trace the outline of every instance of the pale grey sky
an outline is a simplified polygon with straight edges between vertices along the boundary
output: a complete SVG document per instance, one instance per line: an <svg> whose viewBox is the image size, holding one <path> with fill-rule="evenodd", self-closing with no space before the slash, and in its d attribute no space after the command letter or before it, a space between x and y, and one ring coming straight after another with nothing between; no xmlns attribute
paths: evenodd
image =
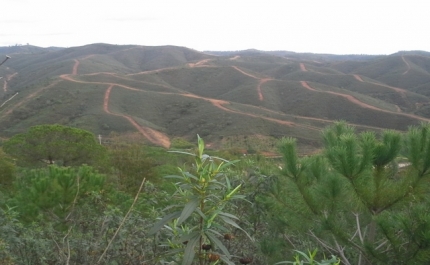
<svg viewBox="0 0 430 265"><path fill-rule="evenodd" d="M389 54L402 50L421 50L430 51L430 1L426 0L282 0L111 0L76 0L72 1L54 0L0 0L0 47L18 44L29 44L44 47L53 46L66 47L79 46L93 43L134 44L149 46L168 45L183 46L198 50L239 50L253 48L263 50L284 50L298 52L331 53L336 54Z"/></svg>

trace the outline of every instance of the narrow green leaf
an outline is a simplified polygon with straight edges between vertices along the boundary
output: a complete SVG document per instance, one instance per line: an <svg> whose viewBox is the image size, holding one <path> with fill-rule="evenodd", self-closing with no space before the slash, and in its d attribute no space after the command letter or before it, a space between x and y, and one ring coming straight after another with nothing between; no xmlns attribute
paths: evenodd
<svg viewBox="0 0 430 265"><path fill-rule="evenodd" d="M205 220L207 219L206 215L199 209L201 208L196 208L196 212Z"/></svg>
<svg viewBox="0 0 430 265"><path fill-rule="evenodd" d="M182 265L191 265L194 259L195 254L195 250L194 249L197 244L198 243L201 236L198 232L195 236L189 239L187 245L185 249Z"/></svg>
<svg viewBox="0 0 430 265"><path fill-rule="evenodd" d="M223 235L217 231L212 229L208 229L207 231L209 231L216 235L220 236L218 237L223 237Z"/></svg>
<svg viewBox="0 0 430 265"><path fill-rule="evenodd" d="M224 222L237 228L243 231L248 237L250 239L253 241L255 240L243 229L233 220L225 216L220 215L220 217Z"/></svg>
<svg viewBox="0 0 430 265"><path fill-rule="evenodd" d="M164 217L153 226L152 228L148 233L149 235L154 234L160 230L166 223L175 218L178 218L181 214L181 212L179 211L172 213Z"/></svg>
<svg viewBox="0 0 430 265"><path fill-rule="evenodd" d="M178 240L174 242L182 243L186 241L188 241L192 239L193 238L194 238L200 234L198 231L192 231L191 233L182 235L179 240Z"/></svg>
<svg viewBox="0 0 430 265"><path fill-rule="evenodd" d="M167 151L170 153L187 154L186 155L196 156L197 155L188 152L178 151Z"/></svg>
<svg viewBox="0 0 430 265"><path fill-rule="evenodd" d="M240 189L241 185L241 184L239 185L233 189L234 190L230 192L226 197L226 199L229 199Z"/></svg>
<svg viewBox="0 0 430 265"><path fill-rule="evenodd" d="M228 177L226 177L225 180L227 184L227 190L231 190L231 185L230 181Z"/></svg>
<svg viewBox="0 0 430 265"><path fill-rule="evenodd" d="M194 198L188 202L183 209L178 221L177 225L179 225L182 223L195 211L199 204L199 200L198 198Z"/></svg>
<svg viewBox="0 0 430 265"><path fill-rule="evenodd" d="M208 231L205 231L205 235L209 238L209 240L215 244L227 257L229 260L231 257L231 256L229 252L222 242L218 239L215 235Z"/></svg>
<svg viewBox="0 0 430 265"><path fill-rule="evenodd" d="M183 172L184 176L197 180L198 180L198 178L190 173L188 172Z"/></svg>
<svg viewBox="0 0 430 265"><path fill-rule="evenodd" d="M204 142L202 138L199 137L201 136L197 135L198 139L198 143L199 157L202 158L204 150Z"/></svg>
<svg viewBox="0 0 430 265"><path fill-rule="evenodd" d="M308 254L305 254L305 253L298 250L293 250L298 253L309 262L312 261L309 259L311 258L306 255Z"/></svg>
<svg viewBox="0 0 430 265"><path fill-rule="evenodd" d="M183 176L175 175L166 175L168 176L164 176L164 178L177 179L181 179L182 180L185 178Z"/></svg>
<svg viewBox="0 0 430 265"><path fill-rule="evenodd" d="M229 213L224 212L220 212L219 215L225 216L231 218L239 220L240 219L236 216Z"/></svg>

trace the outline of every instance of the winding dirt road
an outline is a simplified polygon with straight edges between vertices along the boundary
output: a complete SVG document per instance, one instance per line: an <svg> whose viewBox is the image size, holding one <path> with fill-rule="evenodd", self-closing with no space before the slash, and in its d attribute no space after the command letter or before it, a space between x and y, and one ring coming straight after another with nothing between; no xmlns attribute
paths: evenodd
<svg viewBox="0 0 430 265"><path fill-rule="evenodd" d="M4 92L7 92L8 91L7 86L8 88L8 83L13 77L17 75L17 72L13 73L15 74L7 75L5 79L4 77L4 81L3 88Z"/></svg>
<svg viewBox="0 0 430 265"><path fill-rule="evenodd" d="M304 63L300 63L300 67L301 71L306 72L308 71L305 66Z"/></svg>
<svg viewBox="0 0 430 265"><path fill-rule="evenodd" d="M79 61L75 58L75 63L73 67L72 73L71 75L67 74L60 75L60 79L61 78L68 81L80 83L89 83L98 84L109 85L109 86L105 93L103 107L105 112L108 114L122 117L126 119L147 139L154 144L168 148L170 145L170 141L168 137L162 133L145 126L140 126L135 120L130 117L126 115L118 114L110 112L108 108L108 104L111 91L114 86L117 86L131 90L138 91L141 90L131 87L112 83L100 82L88 82L84 81L76 80L71 77L77 75L78 65L79 67Z"/></svg>
<svg viewBox="0 0 430 265"><path fill-rule="evenodd" d="M78 67L80 63L77 59L74 59L75 63L72 70L72 75L77 75L77 73Z"/></svg>
<svg viewBox="0 0 430 265"><path fill-rule="evenodd" d="M407 70L401 74L403 75L407 74L411 68L409 63L405 60L404 56L402 54L402 59L405 64L406 64L407 68Z"/></svg>
<svg viewBox="0 0 430 265"><path fill-rule="evenodd" d="M60 83L63 80L57 80L55 81L49 85L38 89L32 93L27 96L23 99L11 107L4 113L0 116L0 118L3 118L11 114L13 110L14 110L19 107L25 103L26 103L31 99L38 95L45 90L50 88Z"/></svg>
<svg viewBox="0 0 430 265"><path fill-rule="evenodd" d="M165 135L164 134L152 129L148 127L140 126L134 119L129 116L121 114L112 113L109 109L108 107L110 94L112 89L115 85L116 84L111 84L107 89L104 96L104 100L103 107L105 112L111 115L119 116L124 118L128 120L141 134L151 142L154 144L168 148L170 147L170 139Z"/></svg>
<svg viewBox="0 0 430 265"><path fill-rule="evenodd" d="M428 119L418 116L411 114L401 113L390 111L373 106L365 103L359 100L353 96L352 95L344 94L332 91L320 91L313 88L305 81L301 81L302 86L307 89L315 92L326 93L336 95L342 97L346 99L352 103L364 108L376 110L382 112L395 114L405 116L412 118L417 119L428 122L430 122L430 119Z"/></svg>
<svg viewBox="0 0 430 265"><path fill-rule="evenodd" d="M200 61L199 61L195 63L188 63L188 65L190 68L199 67L210 67L212 66L208 65L205 64L213 59L205 59Z"/></svg>
<svg viewBox="0 0 430 265"><path fill-rule="evenodd" d="M148 91L120 84L107 82L94 82L75 79L78 74L79 60L75 59L71 74L66 74L60 75L60 79L45 87L38 89L10 108L0 118L2 118L10 114L13 110L17 108L45 90L50 88L65 80L72 82L87 84L95 84L106 85L108 89L104 92L103 109L107 114L121 117L127 120L140 133L147 139L154 144L168 148L170 145L170 140L168 136L151 128L139 125L132 117L109 111L109 101L112 89L115 87L140 92L146 92ZM154 93L168 94L199 99L209 102L214 106L224 111L236 114L265 120L286 126L295 127L300 127L320 131L320 128L309 125L299 124L293 122L237 110L228 107L231 103L227 101L204 97L193 94L177 89L179 93L156 91L150 91ZM346 99L352 103L364 108L390 113L407 116L413 118L426 121L430 120L410 114L397 113L381 109L365 103L350 95L331 91L321 91L312 87L305 81L301 81L301 85L308 90L315 92L332 94ZM269 81L275 79L268 77L259 77L243 70L236 66L230 66L243 74L259 81L257 87L258 96L260 101L265 100L262 91L262 86ZM382 86L387 87L405 95L406 91L402 89L382 84L365 81L358 75L353 74L354 78L361 82L366 82ZM163 71L173 69L178 69L178 67L168 67L149 71L145 71L126 75L128 76L157 73ZM187 65L190 67L206 67L209 65L204 65L210 60L206 59L193 63ZM288 115L288 117L294 117L325 122L332 123L330 120L292 115ZM286 114L256 106L241 104L250 107L263 109L263 110L276 113L282 115ZM118 76L114 73L100 73L85 74L92 75L105 74L124 79L124 77ZM300 63L300 69L305 72L308 71L303 63ZM170 89L174 87L167 87L160 84L152 84L161 86ZM240 57L236 56L229 60L235 60ZM3 85L3 90L7 89L7 85ZM16 73L8 77L10 80ZM364 127L370 126L358 125ZM83 58L91 57L92 55ZM148 82L142 82L143 84Z"/></svg>
<svg viewBox="0 0 430 265"><path fill-rule="evenodd" d="M236 66L231 66L235 69L241 73L252 78L259 80L259 84L257 86L257 91L259 98L260 101L263 101L264 99L264 97L262 93L262 89L261 88L263 84L269 81L274 80L275 79L269 78L260 78L256 76L251 74L244 71L238 67Z"/></svg>
<svg viewBox="0 0 430 265"><path fill-rule="evenodd" d="M66 74L60 76L61 78L72 82L85 83L101 84L109 86L105 93L104 98L104 103L103 107L105 112L109 114L122 117L126 119L143 135L150 141L155 144L160 145L166 147L170 146L169 138L165 135L159 132L147 127L141 126L129 116L120 114L112 113L108 108L109 99L111 91L114 86L135 91L145 92L144 90L138 89L131 87L119 84L100 82L90 82L72 79L71 75ZM225 105L229 105L230 102L222 100L215 99L203 97L194 94L188 93L155 92L155 93L166 94L170 94L187 97L195 98L207 101L211 103L214 106L224 111L237 114L251 117L255 118L259 118L276 123L286 126L296 126L319 131L319 128L308 125L295 124L294 122L287 121L273 118L240 111L227 108ZM235 68L244 74L252 77L256 79L262 80L262 84L272 79L266 78L259 78L255 76L245 72L236 67Z"/></svg>
<svg viewBox="0 0 430 265"><path fill-rule="evenodd" d="M357 74L355 74L353 75L355 79L361 82L364 82L362 78Z"/></svg>

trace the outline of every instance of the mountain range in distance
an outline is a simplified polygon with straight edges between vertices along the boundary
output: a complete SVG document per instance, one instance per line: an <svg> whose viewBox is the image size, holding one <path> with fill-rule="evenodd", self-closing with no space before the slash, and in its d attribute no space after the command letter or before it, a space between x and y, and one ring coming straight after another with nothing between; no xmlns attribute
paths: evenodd
<svg viewBox="0 0 430 265"><path fill-rule="evenodd" d="M217 51L200 52L189 48L173 46L151 46L92 44L86 46L67 48L42 48L28 45L8 47L0 47L0 61L7 55L12 58L0 66L0 105L0 137L5 138L25 131L33 125L57 123L89 130L106 140L113 135L135 136L148 143L169 148L178 138L194 142L198 133L211 148L234 148L270 152L276 149L276 140L283 136L296 138L303 151L320 147L320 130L339 120L345 120L359 130L374 130L391 129L403 131L412 125L430 121L430 53L423 51L404 51L389 55L339 55L250 50L221 52Z"/></svg>

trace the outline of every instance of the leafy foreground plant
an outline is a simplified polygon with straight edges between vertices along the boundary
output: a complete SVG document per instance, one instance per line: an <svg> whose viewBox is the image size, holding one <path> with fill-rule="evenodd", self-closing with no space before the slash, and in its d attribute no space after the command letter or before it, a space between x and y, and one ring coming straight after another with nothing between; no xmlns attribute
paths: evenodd
<svg viewBox="0 0 430 265"><path fill-rule="evenodd" d="M231 260L232 256L226 247L219 238L224 237L221 233L228 234L230 230L222 224L227 224L237 229L244 230L235 222L239 219L236 216L224 211L232 200L237 199L243 199L244 196L236 194L242 185L232 187L229 179L226 173L227 169L236 161L229 162L223 159L204 154L204 141L198 136L198 145L197 154L182 152L175 152L178 153L194 156L195 160L192 169L188 171L180 169L181 175L166 176L169 178L179 180L176 184L177 191L173 196L178 204L170 206L167 210L174 208L179 209L170 213L162 218L158 223L156 223L149 233L154 234L158 232L164 227L173 239L168 239L168 247L171 248L172 260L178 262L182 256L182 265L191 265L196 258L199 265L208 264L216 264L221 260L228 264L234 264Z"/></svg>

